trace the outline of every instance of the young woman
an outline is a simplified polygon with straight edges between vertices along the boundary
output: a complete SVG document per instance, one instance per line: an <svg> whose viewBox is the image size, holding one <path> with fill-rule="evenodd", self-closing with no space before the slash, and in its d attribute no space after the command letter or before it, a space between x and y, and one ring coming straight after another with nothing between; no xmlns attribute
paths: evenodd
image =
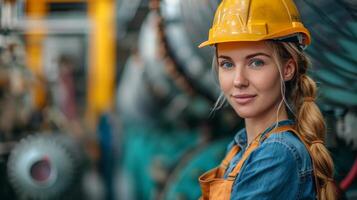
<svg viewBox="0 0 357 200"><path fill-rule="evenodd" d="M245 129L238 132L228 148L228 152L220 166L202 175L199 179L202 191L202 199L226 200L231 199L336 199L333 177L333 162L324 144L325 126L323 118L319 109L315 103L316 93L316 84L307 74L309 63L303 49L310 44L310 35L307 29L303 26L293 0L274 0L270 1L260 0L223 0L216 11L215 18L207 41L199 46L215 45L216 53L214 63L222 93L215 107L219 107L225 99L231 105L238 115L245 119Z"/></svg>

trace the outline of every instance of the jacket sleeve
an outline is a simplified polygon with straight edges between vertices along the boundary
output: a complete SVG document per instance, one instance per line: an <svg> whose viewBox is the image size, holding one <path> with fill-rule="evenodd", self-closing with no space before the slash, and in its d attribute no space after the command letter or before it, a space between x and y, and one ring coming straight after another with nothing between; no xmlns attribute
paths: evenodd
<svg viewBox="0 0 357 200"><path fill-rule="evenodd" d="M252 153L244 163L240 173L238 175L232 188L231 199L238 200L258 199L262 200L267 199L283 200L290 199L297 199L299 191L299 173L297 163L299 159L295 150L286 144L278 141L274 141L265 142Z"/></svg>

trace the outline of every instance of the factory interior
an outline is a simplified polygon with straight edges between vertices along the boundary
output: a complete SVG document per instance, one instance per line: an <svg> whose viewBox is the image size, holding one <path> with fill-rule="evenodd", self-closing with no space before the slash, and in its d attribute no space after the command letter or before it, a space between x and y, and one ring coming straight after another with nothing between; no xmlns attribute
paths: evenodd
<svg viewBox="0 0 357 200"><path fill-rule="evenodd" d="M0 0L0 200L50 200L54 199L83 200L187 200L199 199L201 193L198 177L204 172L218 165L225 155L227 146L235 135L244 125L244 121L228 105L212 113L212 109L219 95L219 87L212 71L213 48L197 48L206 38L220 0ZM327 128L325 142L334 162L334 178L343 199L353 200L357 198L357 0L295 0L305 26L311 31L312 43L306 50L312 62L312 68L308 74L317 81L318 91L317 104L323 115Z"/></svg>

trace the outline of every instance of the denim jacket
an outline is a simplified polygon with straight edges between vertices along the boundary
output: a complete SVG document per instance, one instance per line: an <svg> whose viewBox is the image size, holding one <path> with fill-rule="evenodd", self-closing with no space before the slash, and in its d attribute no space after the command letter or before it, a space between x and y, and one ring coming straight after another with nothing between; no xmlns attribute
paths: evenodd
<svg viewBox="0 0 357 200"><path fill-rule="evenodd" d="M240 172L236 178L231 193L231 199L238 200L256 199L261 200L265 199L284 200L316 199L316 195L312 163L310 156L305 146L292 132L287 131L277 134L272 134L266 139L260 142L260 146L252 152L243 165ZM236 135L233 141L229 144L228 149L235 145L240 146L241 150L232 160L225 173L225 179L231 171L232 171L241 158L247 146L247 138L245 129L241 129ZM295 123L291 120L279 121L278 126L291 124ZM275 126L275 124L263 131L263 136Z"/></svg>

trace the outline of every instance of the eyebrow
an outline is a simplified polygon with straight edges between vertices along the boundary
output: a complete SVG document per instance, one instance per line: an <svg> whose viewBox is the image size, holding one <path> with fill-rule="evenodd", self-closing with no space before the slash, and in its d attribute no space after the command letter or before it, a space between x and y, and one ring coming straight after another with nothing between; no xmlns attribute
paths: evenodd
<svg viewBox="0 0 357 200"><path fill-rule="evenodd" d="M262 52L258 52L258 53L251 54L246 56L245 58L248 59L258 56L265 56L271 58L271 56L267 54ZM221 55L217 58L219 58L225 59L232 60L232 58L228 56Z"/></svg>

